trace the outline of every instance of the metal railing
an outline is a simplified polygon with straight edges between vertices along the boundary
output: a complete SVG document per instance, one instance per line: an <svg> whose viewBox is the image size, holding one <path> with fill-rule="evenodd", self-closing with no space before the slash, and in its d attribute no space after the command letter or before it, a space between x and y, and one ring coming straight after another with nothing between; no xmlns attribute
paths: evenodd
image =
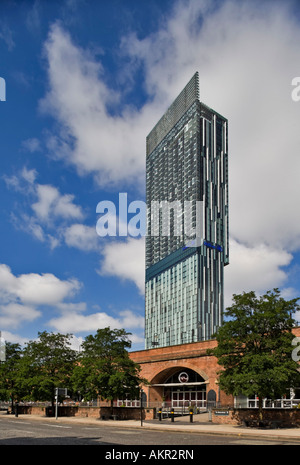
<svg viewBox="0 0 300 465"><path fill-rule="evenodd" d="M131 400L125 399L127 400L118 400L113 402L113 406L116 407L140 407L140 400L136 399L135 400Z"/></svg>
<svg viewBox="0 0 300 465"><path fill-rule="evenodd" d="M59 407L60 406L69 406L90 407L96 407L100 404L97 400L89 401L84 401L78 402L80 401L76 401L64 400L66 401L58 402ZM48 401L43 402L41 401L37 402L33 401L21 401L17 404L21 406L44 407L48 407L52 405L52 403ZM0 401L0 408L4 408L11 407L11 402L8 402Z"/></svg>
<svg viewBox="0 0 300 465"><path fill-rule="evenodd" d="M286 409L287 408L300 408L300 399L278 399L274 400L268 399L264 399L263 402L263 408L267 409L278 408ZM259 403L258 399L248 399L247 402L247 408L257 408L259 407Z"/></svg>

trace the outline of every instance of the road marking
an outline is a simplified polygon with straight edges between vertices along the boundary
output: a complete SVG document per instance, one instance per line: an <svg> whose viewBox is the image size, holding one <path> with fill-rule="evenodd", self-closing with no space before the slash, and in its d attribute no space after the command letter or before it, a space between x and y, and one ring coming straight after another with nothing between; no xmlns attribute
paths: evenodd
<svg viewBox="0 0 300 465"><path fill-rule="evenodd" d="M120 434L130 435L135 434L133 435L140 434L140 432L138 431L133 431L135 432L130 431L118 430L119 431L115 431L115 433Z"/></svg>
<svg viewBox="0 0 300 465"><path fill-rule="evenodd" d="M50 424L43 424L41 425L47 426L59 428L71 429L73 427L69 426L56 425Z"/></svg>
<svg viewBox="0 0 300 465"><path fill-rule="evenodd" d="M10 420L11 423L13 423L21 425L22 424L22 420L20 421L18 421ZM31 424L33 424L26 421L26 425Z"/></svg>
<svg viewBox="0 0 300 465"><path fill-rule="evenodd" d="M32 431L23 430L23 428L20 432L28 434L36 434L36 432Z"/></svg>
<svg viewBox="0 0 300 465"><path fill-rule="evenodd" d="M248 438L250 439L243 439L235 441L230 441L230 444L247 445L275 445L275 442L261 439L261 440L253 438ZM277 441L281 439L277 438Z"/></svg>

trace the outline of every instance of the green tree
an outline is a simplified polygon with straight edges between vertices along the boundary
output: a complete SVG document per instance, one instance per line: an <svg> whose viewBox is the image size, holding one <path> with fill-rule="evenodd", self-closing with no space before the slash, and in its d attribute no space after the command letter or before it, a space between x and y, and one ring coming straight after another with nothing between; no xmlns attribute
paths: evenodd
<svg viewBox="0 0 300 465"><path fill-rule="evenodd" d="M6 360L0 363L0 399L6 401L11 401L12 411L14 408L14 401L18 400L22 395L16 383L16 380L18 373L19 364L22 353L21 346L18 344L14 344L6 341L5 353L6 351Z"/></svg>
<svg viewBox="0 0 300 465"><path fill-rule="evenodd" d="M146 381L139 377L140 367L129 357L128 350L131 346L131 343L127 336L131 335L123 329L116 329L112 330L108 327L102 329L98 329L96 334L87 336L82 346L83 351L79 359L79 364L75 367L72 378L74 390L79 391L87 401L99 397L103 400L110 400L113 408L113 400L119 398L121 399L126 397L133 398L139 395L139 385Z"/></svg>
<svg viewBox="0 0 300 465"><path fill-rule="evenodd" d="M70 380L78 354L71 348L71 334L57 334L45 332L38 332L38 339L27 343L20 360L17 381L18 388L24 393L24 398L40 401L51 401L53 406L55 401L55 387L69 388L70 384Z"/></svg>
<svg viewBox="0 0 300 465"><path fill-rule="evenodd" d="M279 289L275 289L258 298L253 291L233 296L233 304L225 310L225 315L228 319L217 332L216 337L218 343L217 347L209 351L210 355L215 355L218 359L218 364L224 368L218 372L220 388L226 393L236 396L240 394L247 396L257 396L259 400L259 418L262 419L263 413L262 407L264 398L275 399L286 394L287 388L299 387L299 379L298 364L292 358L292 341L294 337L292 332L295 322L292 316L299 308L297 304L298 299L286 300L282 298Z"/></svg>

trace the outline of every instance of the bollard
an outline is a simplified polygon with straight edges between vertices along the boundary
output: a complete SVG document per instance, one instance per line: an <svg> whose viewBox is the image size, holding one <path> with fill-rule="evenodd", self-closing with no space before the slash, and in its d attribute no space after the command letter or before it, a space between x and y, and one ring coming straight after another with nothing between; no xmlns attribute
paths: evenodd
<svg viewBox="0 0 300 465"><path fill-rule="evenodd" d="M171 422L174 422L174 409L172 409L171 412Z"/></svg>
<svg viewBox="0 0 300 465"><path fill-rule="evenodd" d="M159 421L162 421L162 412L161 408L158 412L158 417Z"/></svg>
<svg viewBox="0 0 300 465"><path fill-rule="evenodd" d="M193 423L193 409L190 409L189 414L190 412L190 423Z"/></svg>

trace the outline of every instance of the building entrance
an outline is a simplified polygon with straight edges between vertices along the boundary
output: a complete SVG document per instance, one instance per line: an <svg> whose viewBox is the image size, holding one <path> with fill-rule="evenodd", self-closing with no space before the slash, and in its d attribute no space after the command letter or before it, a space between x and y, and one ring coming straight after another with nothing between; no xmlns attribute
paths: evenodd
<svg viewBox="0 0 300 465"><path fill-rule="evenodd" d="M164 410L169 410L172 408L179 413L187 413L190 407L193 407L198 410L206 408L206 382L199 374L192 370L181 368L166 379L164 383L154 385L157 386L163 386L163 406Z"/></svg>
<svg viewBox="0 0 300 465"><path fill-rule="evenodd" d="M184 410L189 407L195 407L201 409L206 407L206 389L199 391L173 391L172 396L171 407L180 409L184 408Z"/></svg>

